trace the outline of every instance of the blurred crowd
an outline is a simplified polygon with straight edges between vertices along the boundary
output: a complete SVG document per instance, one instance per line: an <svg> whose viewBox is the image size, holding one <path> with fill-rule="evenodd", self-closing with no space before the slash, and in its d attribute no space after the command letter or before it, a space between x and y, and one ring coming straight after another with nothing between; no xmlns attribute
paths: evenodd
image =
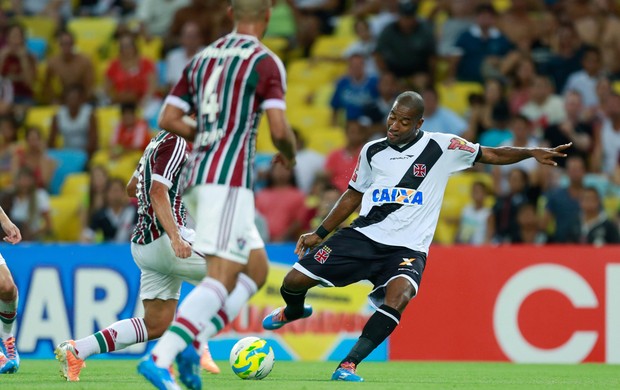
<svg viewBox="0 0 620 390"><path fill-rule="evenodd" d="M573 243L606 244L620 241L620 0L276 0L265 43L282 58L289 72L287 105L298 141L297 165L293 171L271 160L273 150L258 143L256 193L257 223L265 240L275 242L296 240L300 233L317 227L346 189L363 143L385 136L385 119L397 94L405 90L417 90L426 101L423 130L452 133L486 146L554 146L572 141L568 159L558 161L558 167L541 166L531 159L513 165L490 168L478 165L455 178L447 191L436 238L437 244ZM0 203L29 240L127 241L136 220L136 203L126 196L124 186L149 138L157 131L156 120L163 97L178 78L187 61L201 49L232 29L225 0L0 0Z"/></svg>

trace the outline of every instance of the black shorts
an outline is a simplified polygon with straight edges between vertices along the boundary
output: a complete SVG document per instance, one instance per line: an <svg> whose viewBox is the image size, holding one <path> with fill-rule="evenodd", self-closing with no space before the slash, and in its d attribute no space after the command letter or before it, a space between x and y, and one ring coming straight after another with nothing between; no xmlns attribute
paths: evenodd
<svg viewBox="0 0 620 390"><path fill-rule="evenodd" d="M327 240L308 253L292 267L326 287L342 287L363 280L369 280L374 287L369 297L373 305L379 307L383 302L385 291L385 287L389 281L398 277L404 277L412 284L417 295L426 261L426 254L405 247L391 246L375 242L352 228L344 228L337 232Z"/></svg>

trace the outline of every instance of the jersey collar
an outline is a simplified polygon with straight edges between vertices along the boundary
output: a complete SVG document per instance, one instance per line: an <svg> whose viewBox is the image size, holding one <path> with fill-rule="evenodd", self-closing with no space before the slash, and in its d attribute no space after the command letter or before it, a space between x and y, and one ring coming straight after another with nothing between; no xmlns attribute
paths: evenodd
<svg viewBox="0 0 620 390"><path fill-rule="evenodd" d="M408 143L402 146L394 145L388 142L388 145L392 148L401 153L406 150L412 146L422 138L424 132L420 129L414 139Z"/></svg>

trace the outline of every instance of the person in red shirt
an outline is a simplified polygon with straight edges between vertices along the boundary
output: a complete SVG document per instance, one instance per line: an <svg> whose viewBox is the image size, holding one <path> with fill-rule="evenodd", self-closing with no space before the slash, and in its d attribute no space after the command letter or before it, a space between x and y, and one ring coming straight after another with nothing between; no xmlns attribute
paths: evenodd
<svg viewBox="0 0 620 390"><path fill-rule="evenodd" d="M22 26L15 24L8 29L6 46L0 50L0 75L4 78L11 81L13 89L14 99L15 103L21 105L30 105L34 104L34 93L33 88L36 77L36 58L26 50L26 43L25 31Z"/></svg>
<svg viewBox="0 0 620 390"><path fill-rule="evenodd" d="M306 219L307 210L305 204L305 194L297 187L294 172L286 167L282 162L275 161L271 167L267 181L267 187L261 191L256 196L256 208L266 219L269 230L270 237L272 242L291 241L296 238L300 230L304 228L303 224Z"/></svg>
<svg viewBox="0 0 620 390"><path fill-rule="evenodd" d="M137 109L136 104L132 103L125 103L121 105L121 120L113 135L111 142L111 158L117 158L129 152L142 152L149 143L151 138L148 124L144 119L138 118L136 111Z"/></svg>
<svg viewBox="0 0 620 390"><path fill-rule="evenodd" d="M347 143L345 147L334 151L329 154L326 161L325 168L330 178L331 184L341 192L347 191L349 181L357 164L358 156L362 147L368 139L368 133L366 127L361 124L357 121L348 121L345 132Z"/></svg>
<svg viewBox="0 0 620 390"><path fill-rule="evenodd" d="M105 83L104 87L107 95L113 103L135 103L143 105L152 99L156 89L157 81L156 68L153 62L139 54L136 41L132 35L126 34L119 37L119 54L117 58L112 60L106 72Z"/></svg>

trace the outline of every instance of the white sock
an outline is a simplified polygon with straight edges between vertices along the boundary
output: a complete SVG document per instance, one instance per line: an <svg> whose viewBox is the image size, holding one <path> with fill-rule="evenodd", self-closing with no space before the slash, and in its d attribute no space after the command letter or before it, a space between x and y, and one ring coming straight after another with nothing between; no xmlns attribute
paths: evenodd
<svg viewBox="0 0 620 390"><path fill-rule="evenodd" d="M181 304L177 312L177 316L175 320L154 347L152 354L157 366L161 368L169 368L178 353L185 349L188 344L192 343L199 333L224 304L229 294L223 284L215 279L209 277L205 277L202 282L191 291Z"/></svg>
<svg viewBox="0 0 620 390"><path fill-rule="evenodd" d="M147 330L143 318L130 318L132 319L121 320L98 332L85 338L75 341L76 345L76 351L79 358L84 359L94 354L105 353L123 349L135 344L147 341L148 339Z"/></svg>
<svg viewBox="0 0 620 390"><path fill-rule="evenodd" d="M6 301L0 300L0 324L2 325L0 328L0 338L7 339L14 336L13 330L15 322L18 304L18 296L14 300L10 301Z"/></svg>
<svg viewBox="0 0 620 390"><path fill-rule="evenodd" d="M200 341L204 343L209 339L217 334L226 326L237 317L241 309L247 302L257 291L257 287L254 281L248 276L246 274L240 273L235 287L226 300L224 307L217 312L209 322L199 337Z"/></svg>

